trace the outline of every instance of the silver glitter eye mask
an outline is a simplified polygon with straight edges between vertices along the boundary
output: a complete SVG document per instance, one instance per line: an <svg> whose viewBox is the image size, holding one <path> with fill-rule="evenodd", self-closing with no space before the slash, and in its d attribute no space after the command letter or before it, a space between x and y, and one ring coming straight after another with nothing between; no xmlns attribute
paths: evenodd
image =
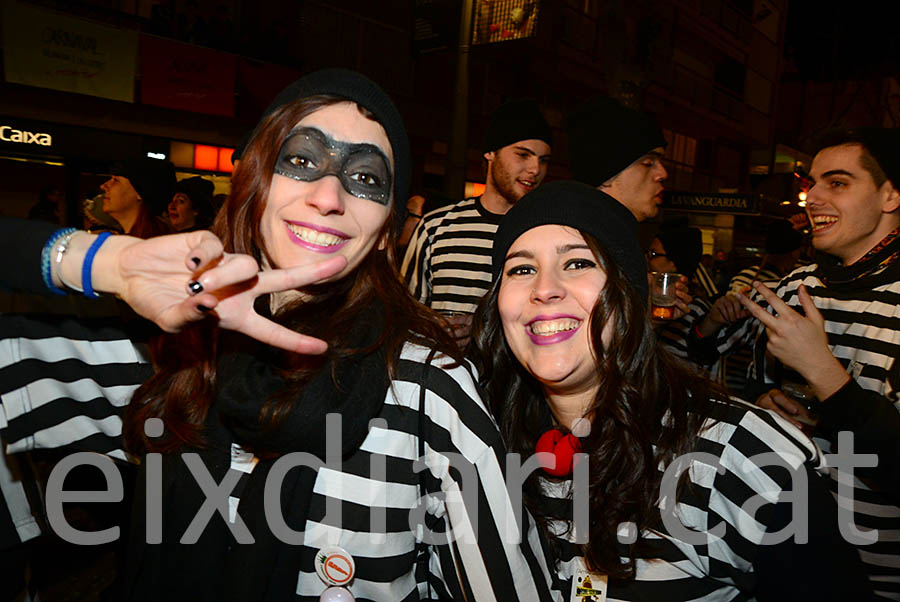
<svg viewBox="0 0 900 602"><path fill-rule="evenodd" d="M386 205L390 203L392 186L392 174L389 161L380 148L369 143L351 143L335 140L316 128L303 127L292 132L281 146L274 173L296 180L310 182L332 174L339 179L344 189L353 196Z"/></svg>

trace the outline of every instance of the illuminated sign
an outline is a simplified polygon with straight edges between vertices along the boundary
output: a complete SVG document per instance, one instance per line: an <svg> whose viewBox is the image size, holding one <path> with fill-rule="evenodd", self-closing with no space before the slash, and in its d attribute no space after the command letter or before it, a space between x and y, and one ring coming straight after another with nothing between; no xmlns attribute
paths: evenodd
<svg viewBox="0 0 900 602"><path fill-rule="evenodd" d="M759 214L762 196L758 194L704 193L672 192L666 191L664 195L664 208L703 211L719 213L730 213Z"/></svg>
<svg viewBox="0 0 900 602"><path fill-rule="evenodd" d="M52 145L52 138L49 133L33 132L16 129L8 125L2 125L0 128L0 141L24 144L35 144L48 147Z"/></svg>
<svg viewBox="0 0 900 602"><path fill-rule="evenodd" d="M148 158L158 159L161 160L165 160L167 156L163 153L151 152L149 151L146 153Z"/></svg>

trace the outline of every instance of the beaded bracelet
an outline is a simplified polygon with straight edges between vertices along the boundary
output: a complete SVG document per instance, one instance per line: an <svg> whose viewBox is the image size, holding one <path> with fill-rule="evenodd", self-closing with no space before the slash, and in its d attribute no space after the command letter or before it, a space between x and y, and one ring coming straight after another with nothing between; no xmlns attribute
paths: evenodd
<svg viewBox="0 0 900 602"><path fill-rule="evenodd" d="M61 250L57 250L57 262L61 261L62 255L67 247L72 234L76 233L76 229L71 227L58 229L52 234L43 247L41 258L41 273L44 284L53 293L59 295L66 295L66 292L53 284L52 275L52 262L51 258L53 251L57 246L57 242L64 237L68 237L63 243Z"/></svg>
<svg viewBox="0 0 900 602"><path fill-rule="evenodd" d="M82 286L84 296L93 299L101 296L93 290L91 276L92 266L95 256L99 249L108 237L111 236L111 232L106 231L99 234L86 253L82 267Z"/></svg>
<svg viewBox="0 0 900 602"><path fill-rule="evenodd" d="M57 272L58 278L62 285L62 288L81 292L78 288L67 283L63 277L61 266L62 259L69 247L72 239L79 231L73 231L63 236L56 245L55 248L56 255L55 256L54 263L57 267ZM51 276L52 274L52 265L51 267Z"/></svg>

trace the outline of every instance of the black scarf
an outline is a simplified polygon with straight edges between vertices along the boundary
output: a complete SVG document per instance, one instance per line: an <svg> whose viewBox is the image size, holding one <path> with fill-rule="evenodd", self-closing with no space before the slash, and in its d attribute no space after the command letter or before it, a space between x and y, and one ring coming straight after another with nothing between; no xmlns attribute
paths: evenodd
<svg viewBox="0 0 900 602"><path fill-rule="evenodd" d="M266 522L263 505L264 482L276 459L260 460L240 493L239 513L253 537L254 544L238 544L219 513L210 519L197 543L184 545L178 542L206 498L181 456L186 453L197 453L217 484L221 482L230 468L231 442L284 455L293 452L308 452L325 461L327 413L341 414L341 451L344 458L357 451L368 432L368 422L380 413L390 383L382 348L341 358L332 358L310 379L284 421L274 431L259 423L260 410L270 395L285 386L274 351L260 345L244 345L238 350L222 356L217 366L217 396L206 422L206 447L164 457L163 499L163 544L145 546L141 540L132 542L132 553L138 554L128 572L132 593L122 599L144 600L237 601L281 602L294 598L300 566L311 571L313 558L304 558L301 546L282 543ZM292 531L303 532L317 471L307 466L289 470L281 485L282 518ZM383 330L383 313L374 307L367 317L358 321L350 337L355 349L371 348L379 339ZM143 513L146 490L138 493L136 512ZM143 529L134 529L134 535L143 539ZM142 516L135 516L136 522L143 523Z"/></svg>
<svg viewBox="0 0 900 602"><path fill-rule="evenodd" d="M867 290L884 283L886 272L893 274L898 266L897 260L900 256L900 229L895 229L870 250L861 259L846 267L836 258L825 253L819 262L816 274L828 287L860 289ZM890 274L888 282L897 279Z"/></svg>

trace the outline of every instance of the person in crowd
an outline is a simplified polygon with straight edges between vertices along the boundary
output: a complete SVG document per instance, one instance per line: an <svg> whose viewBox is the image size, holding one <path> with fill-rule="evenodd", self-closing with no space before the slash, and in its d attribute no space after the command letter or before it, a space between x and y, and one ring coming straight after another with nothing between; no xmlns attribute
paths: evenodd
<svg viewBox="0 0 900 602"><path fill-rule="evenodd" d="M667 142L656 120L648 114L632 109L609 97L594 97L577 106L567 117L570 165L574 179L601 190L625 206L639 223L654 218L659 214L664 190L663 182L669 175L663 164ZM685 279L678 286L678 317L683 316L691 299L687 289L692 274L685 274Z"/></svg>
<svg viewBox="0 0 900 602"><path fill-rule="evenodd" d="M613 98L595 97L577 106L569 115L567 121L570 165L574 179L601 190L628 208L639 223L658 216L664 189L663 182L669 175L663 164L667 142L656 120L647 114L625 106Z"/></svg>
<svg viewBox="0 0 900 602"><path fill-rule="evenodd" d="M714 281L718 290L727 290L731 278L735 274L737 270L733 269L734 260L728 253L720 249L715 252L712 271Z"/></svg>
<svg viewBox="0 0 900 602"><path fill-rule="evenodd" d="M211 225L216 213L213 202L214 183L198 175L178 181L175 188L175 193L167 209L169 221L174 231L180 232L192 229L208 229Z"/></svg>
<svg viewBox="0 0 900 602"><path fill-rule="evenodd" d="M174 194L175 180L174 167L171 162L148 158L139 158L116 163L113 168L113 175L100 186L104 193L102 209L116 220L124 233L143 238L172 233L171 227L160 216Z"/></svg>
<svg viewBox="0 0 900 602"><path fill-rule="evenodd" d="M803 235L787 220L781 219L768 224L764 249L765 253L758 264L747 267L734 275L728 284L727 290L733 294L741 293L746 294L752 290L751 286L754 281L759 281L771 287L776 286L779 280L792 271L797 264L803 251L804 243ZM743 397L747 383L747 373L752 360L750 345L733 350L724 360L725 380L727 389Z"/></svg>
<svg viewBox="0 0 900 602"><path fill-rule="evenodd" d="M401 234L398 240L398 255L402 257L404 255L410 239L416 227L421 220L424 214L423 212L426 201L425 196L417 194L411 196L407 202L407 214Z"/></svg>
<svg viewBox="0 0 900 602"><path fill-rule="evenodd" d="M151 454L161 454L161 489L147 483L137 501L158 499L164 520L154 545L154 523L142 507L135 513L123 600L351 600L456 599L551 600L549 576L533 521L509 495L504 483L505 447L454 342L431 311L411 298L392 267L392 250L405 214L396 199L407 199L411 160L404 125L393 103L375 83L350 70L324 70L307 75L288 87L293 97L262 117L246 150L230 196L214 227L216 234L196 232L141 241L123 235L106 239L79 232L55 233L0 224L20 253L42 254L41 279L48 288L67 288L83 274L83 290L115 293L166 331L184 330L154 348L155 373L137 392L125 411L124 438L130 452L143 457L141 484L154 477ZM206 502L207 493L193 476L199 470L217 483L230 482L229 498L192 546L178 543ZM281 483L280 523L271 521L266 488L274 478ZM0 276L12 286L36 288L36 275L2 271ZM304 465L284 475L285 464L310 454L327 460L321 468ZM49 425L50 407L43 403L45 429L63 436L64 424ZM424 472L413 460L422 457Z"/></svg>
<svg viewBox="0 0 900 602"><path fill-rule="evenodd" d="M541 184L547 172L552 146L552 131L535 102L528 100L518 100L505 103L495 110L485 134L483 147L487 168L485 190L481 196L469 198L435 210L426 215L415 230L402 263L401 270L414 297L443 315L450 323L458 340L464 342L468 339L472 314L490 284L489 261L494 234L501 218L523 195Z"/></svg>
<svg viewBox="0 0 900 602"><path fill-rule="evenodd" d="M771 286L776 285L778 281L793 270L797 265L803 252L804 242L803 236L788 220L778 219L767 225L764 253L759 263L744 269L733 276L728 285L728 291L735 293L745 293L749 291L754 281L759 281Z"/></svg>
<svg viewBox="0 0 900 602"><path fill-rule="evenodd" d="M409 242L416 228L425 214L436 208L445 206L452 202L437 193L430 192L426 195L413 195L407 202L407 216L398 240L397 255L400 260L405 256Z"/></svg>
<svg viewBox="0 0 900 602"><path fill-rule="evenodd" d="M838 445L840 431L852 431L855 453L877 453L878 465L856 468L857 479L848 480L842 471L830 470L842 506L853 509L854 523L868 534L855 540L877 595L883 599L900 600L900 550L895 546L900 536L900 470L896 467L900 452L900 423L898 397L900 378L900 314L896 311L900 282L900 166L900 131L895 129L865 128L828 133L821 142L810 169L812 184L806 201L814 249L818 250L816 263L795 268L770 291L763 283L753 284L758 295L736 297L752 315L751 319L705 320L693 343L722 352L755 339L749 385L755 385L757 403L799 424L815 424L815 439L825 451L846 450L849 443ZM804 405L783 391L789 387L806 386L813 400ZM849 482L853 487L843 491L840 484Z"/></svg>
<svg viewBox="0 0 900 602"><path fill-rule="evenodd" d="M668 226L664 224L652 241L646 253L649 270L657 272L676 272L684 275L694 273L702 255L702 235L699 229L690 227ZM688 335L699 319L705 317L710 308L710 304L702 294L694 296L681 317L671 320L653 320L657 336L664 347L675 356L691 361L688 351L687 342ZM695 363L698 369L708 371L711 366ZM694 292L688 288L688 294Z"/></svg>
<svg viewBox="0 0 900 602"><path fill-rule="evenodd" d="M481 382L511 451L526 455L546 449L543 475L531 474L523 495L558 553L558 575L573 598L591 588L609 600L731 600L868 599L869 587L854 549L839 537L836 505L817 469L822 466L819 450L803 433L776 415L748 404L733 402L662 349L647 319L647 267L634 231L634 217L612 197L579 182L560 181L544 185L521 199L502 221L493 247L492 284L475 317L473 336ZM809 520L809 544L775 534L800 516ZM802 487L810 504L793 506L792 494ZM578 517L580 507L590 504L590 521ZM840 573L841 579L821 578Z"/></svg>
<svg viewBox="0 0 900 602"><path fill-rule="evenodd" d="M102 190L93 196L86 196L81 204L82 229L96 232L103 231L110 231L116 233L121 233L121 228L118 222L111 216L102 210L103 201L105 194Z"/></svg>

